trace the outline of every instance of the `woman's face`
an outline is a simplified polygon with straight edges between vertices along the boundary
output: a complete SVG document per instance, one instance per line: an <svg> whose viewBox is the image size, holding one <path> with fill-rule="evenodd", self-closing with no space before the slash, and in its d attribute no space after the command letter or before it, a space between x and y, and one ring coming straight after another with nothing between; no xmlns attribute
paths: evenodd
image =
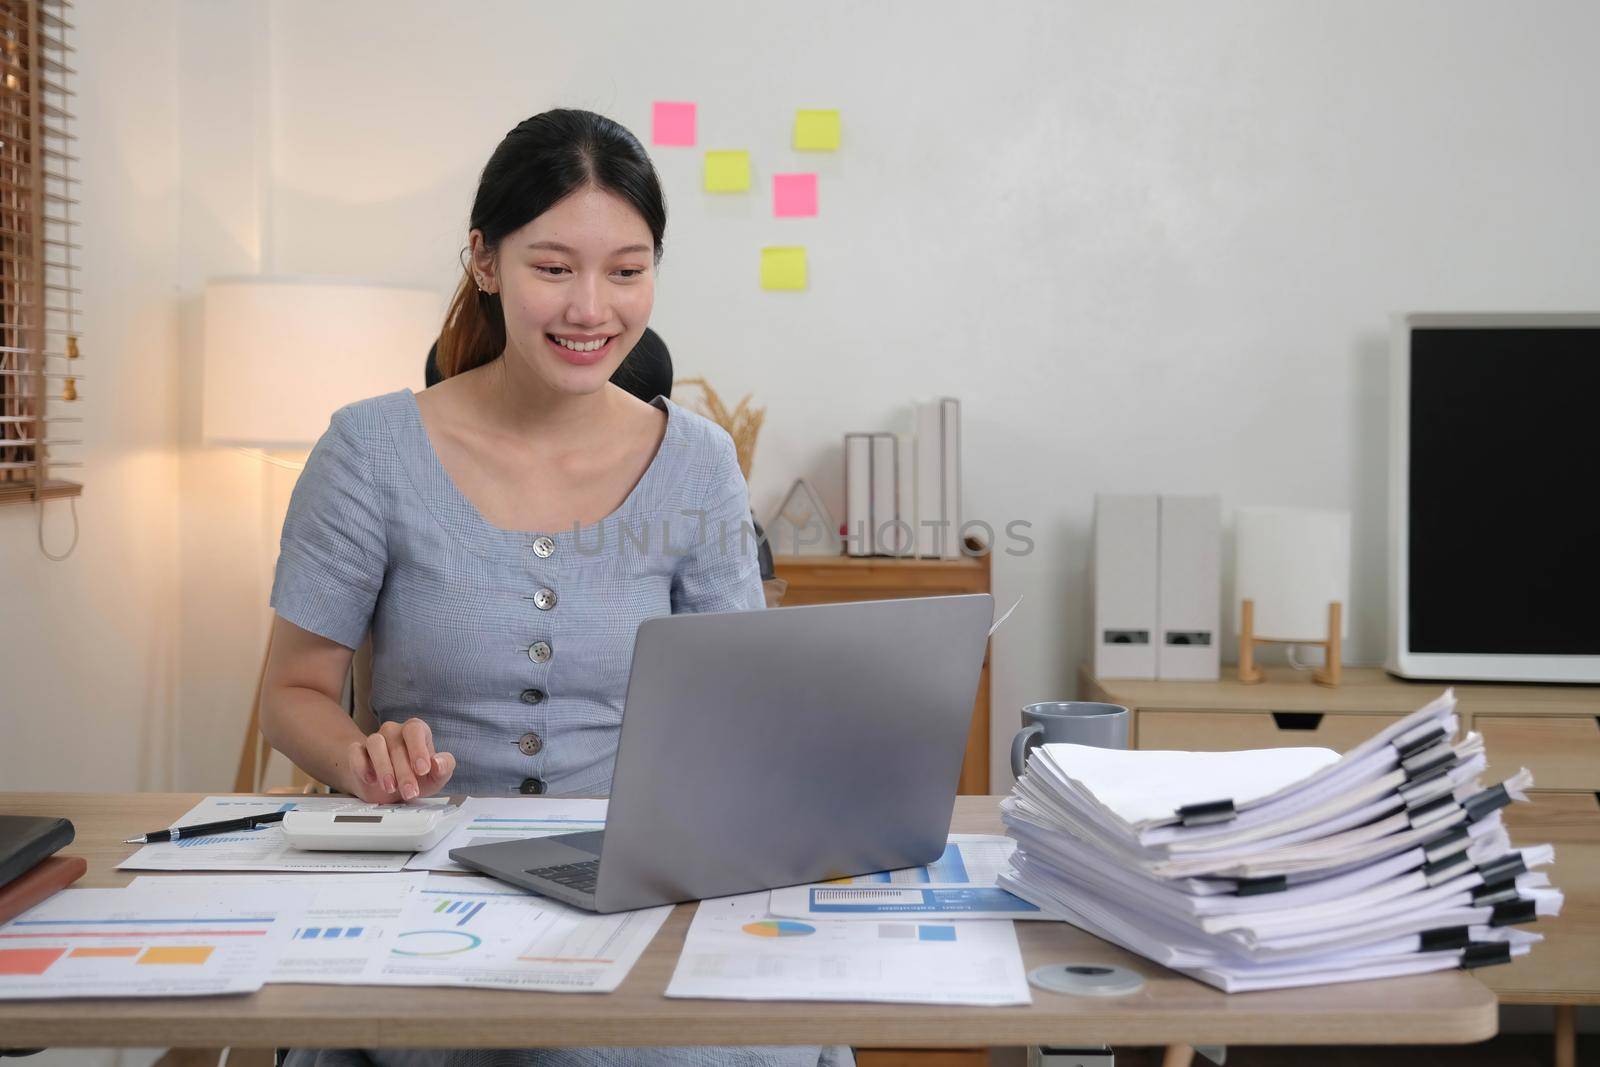
<svg viewBox="0 0 1600 1067"><path fill-rule="evenodd" d="M652 234L643 217L622 198L592 186L584 186L502 240L496 255L483 250L481 231L472 232L473 261L483 287L499 292L506 325L507 355L559 393L586 394L600 390L643 334L653 305L654 267Z"/></svg>

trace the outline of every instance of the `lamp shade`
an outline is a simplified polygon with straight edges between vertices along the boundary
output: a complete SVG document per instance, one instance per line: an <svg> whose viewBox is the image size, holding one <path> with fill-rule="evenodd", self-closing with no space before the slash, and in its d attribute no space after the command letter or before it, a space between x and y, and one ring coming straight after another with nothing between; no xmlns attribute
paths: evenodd
<svg viewBox="0 0 1600 1067"><path fill-rule="evenodd" d="M434 292L335 279L250 277L213 280L205 287L202 437L207 444L290 449L309 448L327 428L332 414L347 403L405 387L420 388L425 356L442 328L441 300Z"/></svg>
<svg viewBox="0 0 1600 1067"><path fill-rule="evenodd" d="M1280 640L1327 640L1329 602L1341 602L1341 638L1348 638L1349 618L1351 517L1348 512L1279 507L1240 507L1235 514L1235 606L1248 598L1254 603L1254 629L1256 636Z"/></svg>

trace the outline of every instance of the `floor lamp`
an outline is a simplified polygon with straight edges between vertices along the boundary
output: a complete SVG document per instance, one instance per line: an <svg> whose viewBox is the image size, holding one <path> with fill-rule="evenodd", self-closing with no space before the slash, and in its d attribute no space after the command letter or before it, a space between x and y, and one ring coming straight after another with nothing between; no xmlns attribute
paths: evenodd
<svg viewBox="0 0 1600 1067"><path fill-rule="evenodd" d="M406 387L421 388L423 356L439 334L443 302L435 292L344 279L305 277L234 277L211 280L205 290L202 434L204 444L242 449L262 462L268 543L275 544L287 505L286 494L272 489L272 466L298 471L336 409L354 401ZM236 791L251 792L261 788L270 754L259 731L261 695L271 631L257 684L235 782Z"/></svg>

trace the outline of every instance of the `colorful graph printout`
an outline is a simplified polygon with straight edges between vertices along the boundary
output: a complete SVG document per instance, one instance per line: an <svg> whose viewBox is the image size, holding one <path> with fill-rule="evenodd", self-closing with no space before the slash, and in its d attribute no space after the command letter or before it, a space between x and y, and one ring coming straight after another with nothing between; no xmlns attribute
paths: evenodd
<svg viewBox="0 0 1600 1067"><path fill-rule="evenodd" d="M1049 919L1037 906L997 886L997 874L1008 867L1016 842L1000 835L951 835L943 855L927 866L862 875L820 884L779 888L771 891L769 907L773 915L806 920L826 918L865 920L894 918L931 920L982 919Z"/></svg>
<svg viewBox="0 0 1600 1067"><path fill-rule="evenodd" d="M353 875L233 875L220 877L191 874L142 876L134 880L133 887L164 886L194 887L211 881L223 891L250 889L268 892L281 889L310 893L305 909L297 917L290 937L273 966L267 981L277 983L326 984L354 984L362 981L370 958L386 956L396 941L399 920L414 890L426 882L426 872L400 872Z"/></svg>
<svg viewBox="0 0 1600 1067"><path fill-rule="evenodd" d="M768 892L700 901L666 992L666 996L745 1000L847 1000L953 1004L1028 1004L1030 996L1013 922L981 921L957 923L810 921L799 923L774 918L767 910ZM810 932L798 937L757 931L805 926Z"/></svg>
<svg viewBox="0 0 1600 1067"><path fill-rule="evenodd" d="M465 873L469 870L449 858L449 850L467 846L604 829L607 803L604 799L574 799L539 797L512 797L508 798L469 798L463 801L458 826L432 849L417 854L406 863L406 869Z"/></svg>
<svg viewBox="0 0 1600 1067"><path fill-rule="evenodd" d="M430 874L425 887L415 894L399 924L401 931L394 951L370 964L367 979L372 984L474 986L566 992L609 992L617 987L671 911L670 906L604 915L583 911L485 877Z"/></svg>
<svg viewBox="0 0 1600 1067"><path fill-rule="evenodd" d="M309 890L219 890L205 886L177 885L156 888L66 889L0 927L0 999L204 995L250 992L260 988L289 937L309 896Z"/></svg>
<svg viewBox="0 0 1600 1067"><path fill-rule="evenodd" d="M742 928L745 933L766 938L807 936L815 933L816 928L808 924L784 920L763 920L746 924Z"/></svg>

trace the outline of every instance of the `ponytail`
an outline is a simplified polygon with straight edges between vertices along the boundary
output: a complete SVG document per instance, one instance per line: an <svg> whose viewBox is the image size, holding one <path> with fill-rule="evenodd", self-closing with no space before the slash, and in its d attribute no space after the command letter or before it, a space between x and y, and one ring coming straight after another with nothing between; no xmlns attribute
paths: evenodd
<svg viewBox="0 0 1600 1067"><path fill-rule="evenodd" d="M478 289L470 270L466 269L446 315L437 350L437 365L441 378L445 379L491 362L503 353L506 342L505 325L499 295L482 292Z"/></svg>

